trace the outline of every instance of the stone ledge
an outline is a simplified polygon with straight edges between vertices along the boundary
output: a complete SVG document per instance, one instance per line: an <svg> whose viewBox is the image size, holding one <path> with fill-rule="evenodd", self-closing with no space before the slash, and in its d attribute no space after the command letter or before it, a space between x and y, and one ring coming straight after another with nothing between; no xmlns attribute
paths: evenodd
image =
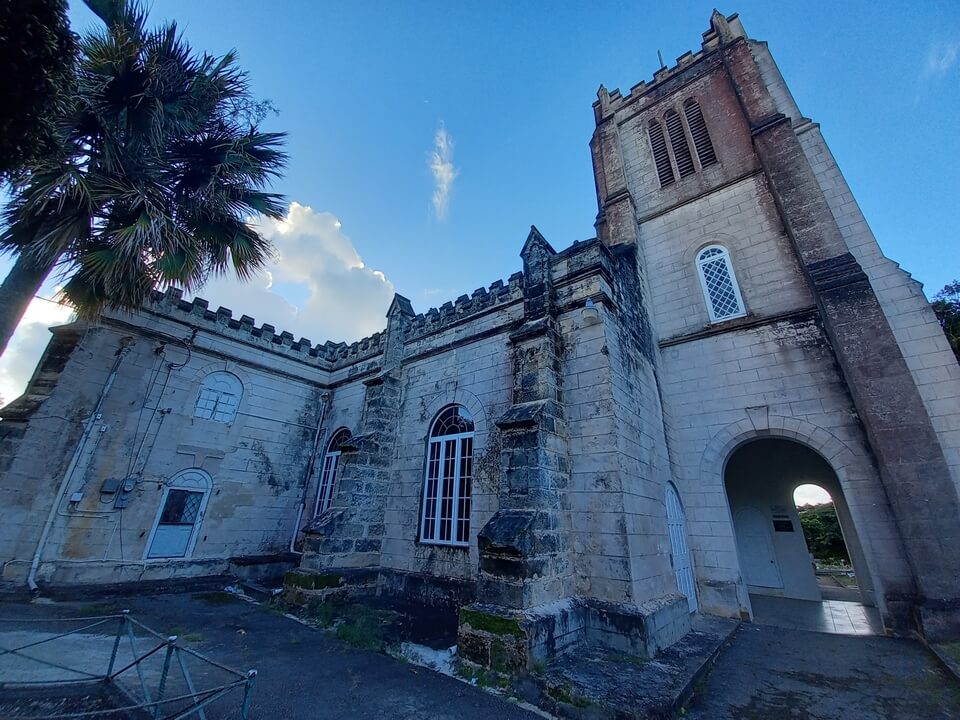
<svg viewBox="0 0 960 720"><path fill-rule="evenodd" d="M738 621L702 616L696 619L693 630L672 646L657 653L652 661L593 648L586 652L557 658L527 681L517 684L525 699L556 716L584 720L600 718L637 719L677 717L692 697L696 684L704 677L739 626Z"/></svg>
<svg viewBox="0 0 960 720"><path fill-rule="evenodd" d="M633 657L650 658L662 649L679 641L691 628L686 598L679 595L668 595L640 604L603 602L588 598L573 597L525 610L515 610L479 603L461 608L458 640L460 657L468 662L502 673L526 672L553 658L588 648L626 654Z"/></svg>

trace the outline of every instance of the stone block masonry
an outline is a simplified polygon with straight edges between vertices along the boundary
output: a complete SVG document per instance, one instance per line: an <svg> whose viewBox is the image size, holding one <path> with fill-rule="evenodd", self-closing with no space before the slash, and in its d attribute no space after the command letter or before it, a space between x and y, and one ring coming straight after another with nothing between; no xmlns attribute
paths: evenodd
<svg viewBox="0 0 960 720"><path fill-rule="evenodd" d="M960 372L916 283L881 253L815 123L801 115L765 44L748 38L738 18L714 13L700 48L624 94L599 88L591 149L598 205L596 237L556 251L535 227L525 236L519 272L420 314L404 296L394 296L383 331L352 343L312 342L172 290L154 295L139 314L108 313L98 322L58 327L26 394L0 412L0 559L7 584L36 583L41 590L209 577L252 567L261 575L286 571L287 596L302 603L332 597L394 599L459 619L460 657L496 671L522 671L556 654L593 650L649 657L682 638L696 612L751 619L751 595L817 595L801 537L781 538L796 469L778 456L804 458L836 501L864 602L878 606L887 631L946 639L960 634L960 537ZM764 494L731 477L732 457L752 450L765 459Z"/></svg>

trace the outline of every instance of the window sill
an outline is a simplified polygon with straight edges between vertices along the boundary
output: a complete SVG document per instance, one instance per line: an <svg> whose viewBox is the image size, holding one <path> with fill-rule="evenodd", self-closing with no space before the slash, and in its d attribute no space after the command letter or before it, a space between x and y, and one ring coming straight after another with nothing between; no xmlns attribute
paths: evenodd
<svg viewBox="0 0 960 720"><path fill-rule="evenodd" d="M428 547L448 548L452 549L469 550L470 546L470 542L463 543L459 543L440 541L421 540L417 540L417 544Z"/></svg>

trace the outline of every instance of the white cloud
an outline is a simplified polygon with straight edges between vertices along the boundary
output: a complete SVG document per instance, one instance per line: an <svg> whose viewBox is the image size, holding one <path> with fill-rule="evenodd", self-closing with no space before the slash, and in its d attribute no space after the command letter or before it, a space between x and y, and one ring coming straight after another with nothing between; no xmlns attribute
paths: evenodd
<svg viewBox="0 0 960 720"><path fill-rule="evenodd" d="M28 307L17 329L0 361L0 405L11 402L22 394L51 336L48 327L64 323L70 319L72 312L70 308L35 297Z"/></svg>
<svg viewBox="0 0 960 720"><path fill-rule="evenodd" d="M231 309L235 318L245 314L255 317L257 324L269 323L279 331L287 330L299 337L304 336L316 343L328 340L350 342L384 329L386 312L394 294L394 286L381 272L367 267L348 236L343 233L340 220L329 212L315 212L312 208L292 202L285 218L279 221L264 219L256 223L259 230L275 244L275 258L256 279L244 284L229 276L213 279L197 293L209 301L212 309L222 305Z"/></svg>
<svg viewBox="0 0 960 720"><path fill-rule="evenodd" d="M926 78L930 78L944 75L950 71L960 58L960 42L954 41L947 42L935 42L929 47L925 61L922 76Z"/></svg>
<svg viewBox="0 0 960 720"><path fill-rule="evenodd" d="M454 166L453 161L454 141L443 125L435 132L434 147L430 154L429 165L434 181L434 191L432 197L433 212L437 219L444 220L447 216L451 191L454 181L459 173L459 169Z"/></svg>
<svg viewBox="0 0 960 720"><path fill-rule="evenodd" d="M806 505L816 505L831 502L832 499L828 492L819 486L810 484L805 484L797 487L794 492L794 503L799 506Z"/></svg>
<svg viewBox="0 0 960 720"><path fill-rule="evenodd" d="M336 217L328 212L317 213L309 207L293 202L283 221L261 220L256 223L261 232L275 243L276 254L269 266L248 284L231 277L214 278L196 294L209 300L212 309L222 306L230 308L235 319L244 314L253 316L258 324L269 323L279 332L286 330L309 339L316 344L327 340L352 342L385 328L385 315L393 296L394 286L381 272L367 267ZM0 361L0 395L6 403L12 401L22 393L50 337L49 326L66 322L71 314L71 309L36 298L30 305ZM0 271L10 264L0 258Z"/></svg>

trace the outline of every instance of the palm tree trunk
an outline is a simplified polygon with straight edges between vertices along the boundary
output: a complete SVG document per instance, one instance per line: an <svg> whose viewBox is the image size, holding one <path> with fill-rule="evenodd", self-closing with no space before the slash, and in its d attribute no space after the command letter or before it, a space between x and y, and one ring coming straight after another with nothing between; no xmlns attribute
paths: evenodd
<svg viewBox="0 0 960 720"><path fill-rule="evenodd" d="M2 356L27 307L52 269L53 263L44 267L39 265L26 253L21 253L0 287L0 356Z"/></svg>

